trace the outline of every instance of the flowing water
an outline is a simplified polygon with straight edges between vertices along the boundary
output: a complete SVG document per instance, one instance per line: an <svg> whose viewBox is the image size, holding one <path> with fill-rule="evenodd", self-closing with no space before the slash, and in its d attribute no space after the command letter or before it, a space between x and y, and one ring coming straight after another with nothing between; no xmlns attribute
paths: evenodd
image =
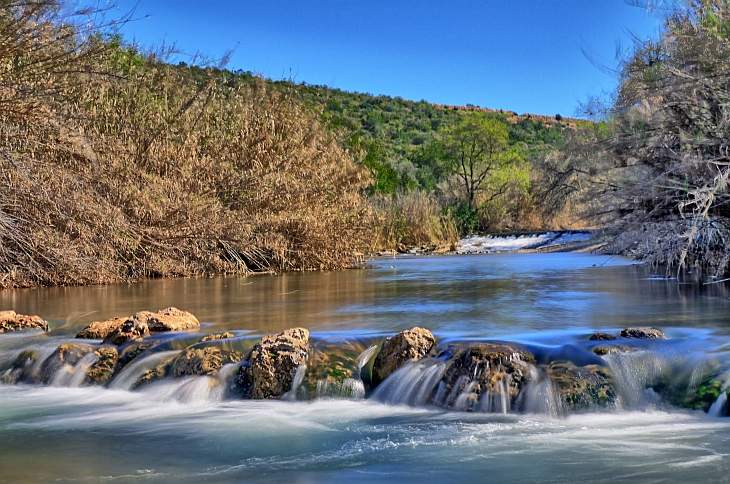
<svg viewBox="0 0 730 484"><path fill-rule="evenodd" d="M724 392L706 412L679 407L666 395L695 394L711 375L724 386L730 362L730 294L723 284L685 284L619 258L581 254L492 254L378 259L367 270L229 278L161 280L130 285L0 291L0 308L41 315L50 322L50 333L0 335L0 368L5 368L29 347L39 355L39 362L92 321L174 306L194 313L202 323L200 331L155 336L156 345L132 361L105 387L83 386L83 377L96 358L93 353L57 370L42 383L0 384L0 482L283 482L361 481L366 482L450 482L455 480L530 482L669 482L688 481L721 482L730 480L730 421ZM214 375L159 379L138 388L134 384L143 373L174 359L200 335L227 330L236 334L227 344L239 352L248 351L259 336L298 326L309 328L316 351L348 356L353 374L337 383L313 382L307 401L300 398L307 384L304 368L297 372L298 384L282 401L241 400L229 390L238 365L229 363ZM368 367L384 337L417 325L432 330L442 348L476 341L505 342L530 350L537 360L529 365L530 382L513 402L501 390L471 399L469 377L451 395L438 385L449 357L431 358L406 365L371 392L367 385ZM553 382L540 376L545 363L566 360L580 366L597 364L610 369L616 381L616 399L611 405L574 412L565 407ZM596 356L588 335L647 325L663 329L669 340L618 340L631 351ZM40 363L27 366L28 374L39 371ZM509 387L509 374L496 388Z"/></svg>

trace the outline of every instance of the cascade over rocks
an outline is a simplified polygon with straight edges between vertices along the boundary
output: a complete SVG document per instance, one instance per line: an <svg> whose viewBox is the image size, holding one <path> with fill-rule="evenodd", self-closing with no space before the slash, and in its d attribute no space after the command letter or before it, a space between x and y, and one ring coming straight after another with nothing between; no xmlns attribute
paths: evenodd
<svg viewBox="0 0 730 484"><path fill-rule="evenodd" d="M89 353L93 353L95 350L92 346L81 343L70 342L62 344L42 363L39 376L39 381L45 384L49 384L55 375L64 365L68 365L72 367L82 358Z"/></svg>
<svg viewBox="0 0 730 484"><path fill-rule="evenodd" d="M245 398L260 399L272 399L279 398L291 390L295 374L300 365L306 365L310 349L309 340L309 330L302 328L293 328L276 335L270 335L263 337L260 343L256 344L238 371L236 381Z"/></svg>
<svg viewBox="0 0 730 484"><path fill-rule="evenodd" d="M436 339L429 330L418 327L400 332L391 338L387 338L383 344L380 351L376 357L372 371L372 383L376 386L393 373L405 365L408 361L415 361L431 353L436 347Z"/></svg>
<svg viewBox="0 0 730 484"><path fill-rule="evenodd" d="M477 410L477 405L486 406L485 410L492 410L495 402L499 405L506 401L505 412L513 404L520 391L529 378L530 364L536 362L533 354L509 345L488 343L476 343L457 350L451 355L441 380L444 385L439 395L435 396L434 404L447 408L455 408L461 410Z"/></svg>
<svg viewBox="0 0 730 484"><path fill-rule="evenodd" d="M215 346L205 346L203 347L190 347L183 351L172 363L172 376L179 377L190 375L213 375L226 364L239 362L244 357L241 353L233 351L227 351ZM203 341L207 341L204 337Z"/></svg>
<svg viewBox="0 0 730 484"><path fill-rule="evenodd" d="M38 316L22 315L18 314L11 310L6 311L0 311L0 334L8 332L14 332L34 330L39 330L44 332L48 331L48 326L47 322Z"/></svg>

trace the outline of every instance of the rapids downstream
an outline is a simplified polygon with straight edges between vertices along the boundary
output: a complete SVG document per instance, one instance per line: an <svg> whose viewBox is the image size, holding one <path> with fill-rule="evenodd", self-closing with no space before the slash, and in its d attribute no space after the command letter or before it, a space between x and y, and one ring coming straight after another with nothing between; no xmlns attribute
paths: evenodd
<svg viewBox="0 0 730 484"><path fill-rule="evenodd" d="M90 481L213 482L447 481L460 480L528 482L603 481L635 482L722 481L730 479L730 447L727 393L730 388L730 294L722 284L689 284L614 257L579 254L487 254L378 259L369 270L236 278L152 281L125 286L0 291L0 308L42 316L50 330L0 334L0 482ZM90 323L116 317L127 321L117 335L86 332L84 339L75 337ZM185 323L179 313L170 313L177 327L151 312L172 306L191 312L196 325Z"/></svg>

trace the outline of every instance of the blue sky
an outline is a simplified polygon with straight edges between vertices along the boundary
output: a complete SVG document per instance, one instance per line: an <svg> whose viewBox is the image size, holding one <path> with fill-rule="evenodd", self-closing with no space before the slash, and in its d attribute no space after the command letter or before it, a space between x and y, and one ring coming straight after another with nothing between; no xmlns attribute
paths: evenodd
<svg viewBox="0 0 730 484"><path fill-rule="evenodd" d="M256 72L273 79L293 77L295 81L328 86L345 90L388 95L443 104L475 105L524 113L573 115L580 100L614 89L617 80L594 65L616 66L617 41L627 50L632 42L630 34L643 38L656 35L661 24L660 14L629 5L630 0L365 0L210 0L204 1L118 0L119 14L129 12L136 4L135 20L123 28L124 37L146 46L171 42L187 54L201 53L221 57L228 49L236 49L227 68Z"/></svg>

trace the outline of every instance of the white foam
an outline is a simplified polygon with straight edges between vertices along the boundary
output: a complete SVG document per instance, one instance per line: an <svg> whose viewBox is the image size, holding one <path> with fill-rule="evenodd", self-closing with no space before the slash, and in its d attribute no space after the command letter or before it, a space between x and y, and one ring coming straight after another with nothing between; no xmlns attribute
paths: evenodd
<svg viewBox="0 0 730 484"><path fill-rule="evenodd" d="M514 251L523 249L543 247L588 240L593 236L587 232L546 232L541 234L531 234L519 235L497 236L490 235L482 236L474 235L461 239L457 251L459 253L477 253L503 251Z"/></svg>

